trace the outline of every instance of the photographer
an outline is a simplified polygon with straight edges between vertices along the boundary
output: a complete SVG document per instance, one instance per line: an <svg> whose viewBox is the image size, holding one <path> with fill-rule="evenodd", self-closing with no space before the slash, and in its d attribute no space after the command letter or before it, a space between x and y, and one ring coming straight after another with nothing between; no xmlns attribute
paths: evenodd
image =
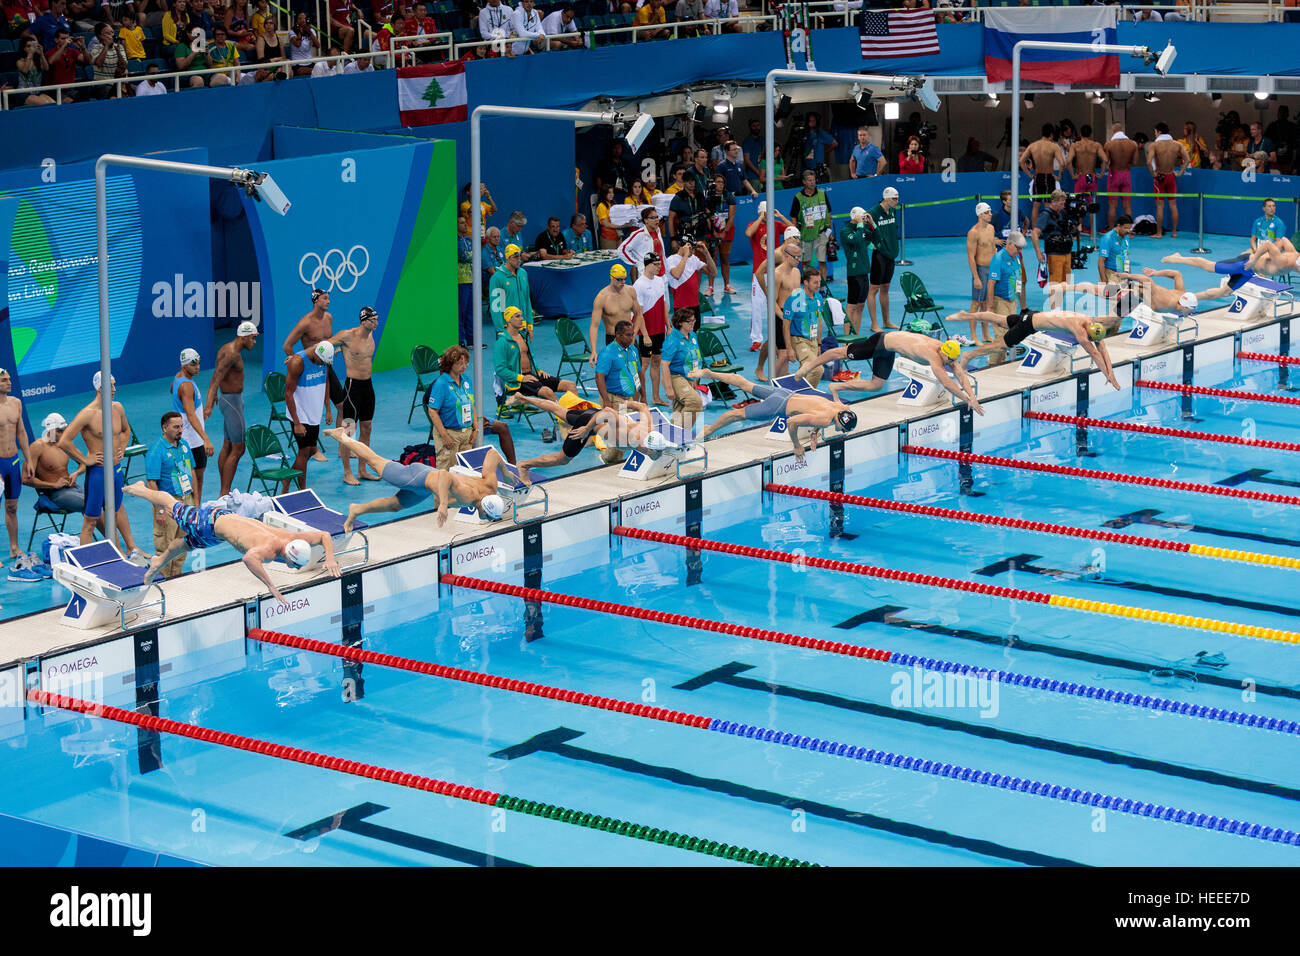
<svg viewBox="0 0 1300 956"><path fill-rule="evenodd" d="M826 149L835 150L838 146L838 142L831 134L822 128L820 114L810 111L806 116L806 130L803 141L802 150L804 169L814 173L816 183L825 183L830 181L830 172L826 160Z"/></svg>
<svg viewBox="0 0 1300 956"><path fill-rule="evenodd" d="M701 198L697 194L697 179L688 173L683 181L682 189L675 194L670 204L669 219L669 232L671 237L680 239L688 233L693 236L708 235L707 210L703 208Z"/></svg>
<svg viewBox="0 0 1300 956"><path fill-rule="evenodd" d="M1050 195L1045 207L1038 217L1032 235L1032 242L1038 262L1047 264L1049 282L1070 282L1071 252L1074 235L1079 225L1066 212L1066 193L1056 188Z"/></svg>
<svg viewBox="0 0 1300 956"><path fill-rule="evenodd" d="M81 41L73 41L67 28L59 27L54 35L54 45L46 51L46 59L49 65L46 80L46 85L63 85L75 82L77 66L88 62L88 57ZM65 102L75 99L69 92L62 97Z"/></svg>
<svg viewBox="0 0 1300 956"><path fill-rule="evenodd" d="M921 150L921 143L918 136L910 136L906 148L898 154L898 170L900 174L917 174L925 172L927 162L925 154Z"/></svg>
<svg viewBox="0 0 1300 956"><path fill-rule="evenodd" d="M712 241L717 250L717 261L721 268L724 285L724 294L735 294L736 290L730 283L730 254L735 230L736 198L726 187L726 177L720 173L714 177L710 194L707 199L709 209ZM713 275L710 276L707 294L711 296L713 292Z"/></svg>

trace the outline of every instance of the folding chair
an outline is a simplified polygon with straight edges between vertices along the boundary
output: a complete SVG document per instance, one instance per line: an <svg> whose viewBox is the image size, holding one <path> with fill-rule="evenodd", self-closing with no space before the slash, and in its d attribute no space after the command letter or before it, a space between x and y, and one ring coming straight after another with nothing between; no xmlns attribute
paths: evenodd
<svg viewBox="0 0 1300 956"><path fill-rule="evenodd" d="M559 316L557 320L555 330L562 352L557 371L562 372L566 364L573 368L574 382L581 387L583 374L588 370L591 352L585 337L574 321L566 316ZM571 351L570 346L576 347Z"/></svg>
<svg viewBox="0 0 1300 956"><path fill-rule="evenodd" d="M266 428L279 432L286 441L293 442L292 421L287 414L287 407L281 408L285 403L286 378L283 373L271 372L264 377L263 388L270 405L270 412Z"/></svg>
<svg viewBox="0 0 1300 956"><path fill-rule="evenodd" d="M408 414L408 424L410 424L415 410L420 404L422 391L427 402L428 389L439 374L438 353L428 346L421 345L414 348L411 353L411 365L417 376L410 407Z"/></svg>
<svg viewBox="0 0 1300 956"><path fill-rule="evenodd" d="M303 472L290 466L279 440L273 431L266 426L255 425L248 428L245 434L245 445L252 464L251 480L261 482L264 493L274 496L276 485L284 481L303 477ZM279 456L279 465L265 465L263 459Z"/></svg>

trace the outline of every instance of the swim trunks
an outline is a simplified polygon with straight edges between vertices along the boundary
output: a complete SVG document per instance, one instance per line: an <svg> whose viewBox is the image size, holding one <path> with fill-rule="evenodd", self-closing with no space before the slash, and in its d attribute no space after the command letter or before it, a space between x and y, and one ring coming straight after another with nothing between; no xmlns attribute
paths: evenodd
<svg viewBox="0 0 1300 956"><path fill-rule="evenodd" d="M1019 312L1008 316L1008 329L1003 337L1005 345L1012 346L1019 344L1035 331L1032 320L1034 313L1031 309L1024 309Z"/></svg>
<svg viewBox="0 0 1300 956"><path fill-rule="evenodd" d="M1157 193L1171 195L1176 195L1177 191L1177 183L1176 178L1173 173L1156 174L1153 178L1153 191Z"/></svg>
<svg viewBox="0 0 1300 956"><path fill-rule="evenodd" d="M1107 186L1110 192L1132 192L1131 175L1130 170L1125 169L1123 170L1111 170L1108 175Z"/></svg>
<svg viewBox="0 0 1300 956"><path fill-rule="evenodd" d="M788 401L796 394L790 390L762 383L755 383L750 393L757 401L743 409L745 420L767 420L786 416L786 408Z"/></svg>
<svg viewBox="0 0 1300 956"><path fill-rule="evenodd" d="M575 458L594 435L594 430L586 433L585 437L580 438L576 436L575 431L585 426L597 413L599 409L590 408L574 409L569 410L566 414L566 422L574 431L570 431L563 442L562 449L563 454L570 459Z"/></svg>
<svg viewBox="0 0 1300 956"><path fill-rule="evenodd" d="M422 462L414 462L404 465L395 461L388 461L383 467L380 476L384 481L399 489L396 497L401 508L411 507L432 494L426 484L427 476L435 470Z"/></svg>
<svg viewBox="0 0 1300 956"><path fill-rule="evenodd" d="M376 402L372 381L368 379L356 380L349 378L344 382L342 401L337 403L339 419L350 418L358 422L373 421Z"/></svg>
<svg viewBox="0 0 1300 956"><path fill-rule="evenodd" d="M884 332L877 332L865 340L853 343L846 347L847 357L852 360L871 359L873 376L882 379L888 379L892 373L895 359L895 353L887 349L883 343Z"/></svg>
<svg viewBox="0 0 1300 956"><path fill-rule="evenodd" d="M21 457L16 455L11 458L0 459L0 479L3 483L4 495L7 500L17 500L22 491Z"/></svg>
<svg viewBox="0 0 1300 956"><path fill-rule="evenodd" d="M172 506L172 517L183 533L187 547L194 549L200 549L222 544L223 540L215 533L215 521L221 517L232 513L227 509L212 505L206 505L197 507L178 502Z"/></svg>
<svg viewBox="0 0 1300 956"><path fill-rule="evenodd" d="M103 513L104 501L103 465L90 465L86 470L85 516L92 518L98 517ZM119 509L122 503L122 490L124 486L124 471L120 464L114 471L115 500Z"/></svg>
<svg viewBox="0 0 1300 956"><path fill-rule="evenodd" d="M233 445L244 444L246 426L242 393L229 393L221 392L219 396L219 406L222 412L224 436L225 440Z"/></svg>
<svg viewBox="0 0 1300 956"><path fill-rule="evenodd" d="M1039 173L1034 176L1032 191L1035 198L1043 197L1044 198L1052 193L1057 187L1057 182L1053 173Z"/></svg>

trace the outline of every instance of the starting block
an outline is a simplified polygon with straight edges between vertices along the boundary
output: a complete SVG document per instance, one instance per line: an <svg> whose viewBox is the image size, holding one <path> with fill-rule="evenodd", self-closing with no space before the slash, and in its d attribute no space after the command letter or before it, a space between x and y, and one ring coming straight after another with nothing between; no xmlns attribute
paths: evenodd
<svg viewBox="0 0 1300 956"><path fill-rule="evenodd" d="M512 519L519 523L521 509L541 509L536 513L530 511L524 518L544 517L549 511L549 494L545 488L536 483L529 485L522 480L516 466L503 462L503 469L511 479L508 483L498 478L498 494L510 505ZM481 477L484 460L493 446L482 446L457 453L456 464L451 468L452 473L468 477ZM475 507L463 507L456 510L455 520L462 523L479 524L491 524L489 520L482 517Z"/></svg>
<svg viewBox="0 0 1300 956"><path fill-rule="evenodd" d="M650 407L651 430L661 435L668 446L662 450L656 452L641 448L632 449L618 473L619 477L632 480L647 481L666 477L671 470L678 479L707 471L708 465L708 454L704 446L694 440L693 433L673 424L658 408ZM682 465L700 465L699 469L685 476L681 472ZM631 412L626 416L633 421L640 421L640 412Z"/></svg>
<svg viewBox="0 0 1300 956"><path fill-rule="evenodd" d="M125 560L115 543L106 540L64 550L63 560L53 566L54 579L73 593L60 622L66 626L87 629L105 626L117 618L123 630L128 629L127 615L142 613L145 609L159 608L158 614L143 620L134 621L131 626L138 627L157 622L165 616L165 595L157 584L143 584L147 569ZM146 601L151 591L157 591L157 601Z"/></svg>
<svg viewBox="0 0 1300 956"><path fill-rule="evenodd" d="M797 394L819 397L829 401L834 399L831 394L813 387L805 378L791 375L775 378L770 383L775 387L786 389ZM764 436L770 440L788 443L786 418L782 416L774 419ZM833 425L823 429L823 437L832 437L840 433L837 426Z"/></svg>
<svg viewBox="0 0 1300 956"><path fill-rule="evenodd" d="M344 535L343 527L345 515L326 507L310 488L273 497L273 508L262 515L262 522L268 526L289 531L318 531L325 532L336 538ZM341 571L351 570L368 564L368 540L363 531L365 523L358 520L335 553L336 560L346 554L361 554L360 560L344 565L340 562ZM317 570L324 560L324 548L313 544L311 560L301 568L291 570L297 573ZM360 544L352 544L359 537Z"/></svg>
<svg viewBox="0 0 1300 956"><path fill-rule="evenodd" d="M1133 344L1150 345L1157 345L1166 343L1179 344L1197 339L1199 331L1199 324L1193 316L1182 316L1175 313L1161 313L1155 311L1145 304L1140 304L1129 313L1135 323L1127 339Z"/></svg>
<svg viewBox="0 0 1300 956"><path fill-rule="evenodd" d="M1292 290L1282 283L1256 275L1236 287L1232 304L1228 307L1227 317L1234 320L1246 322L1261 318L1263 313L1271 309L1275 317L1280 315L1283 307L1287 309L1286 315L1290 315L1294 304L1294 296Z"/></svg>
<svg viewBox="0 0 1300 956"><path fill-rule="evenodd" d="M895 358L894 370L902 374L908 379L908 383L898 397L897 405L901 407L927 408L940 403L946 398L955 406L962 403L939 383L930 367L908 359L900 355ZM978 397L978 379L972 375L968 377L976 397Z"/></svg>
<svg viewBox="0 0 1300 956"><path fill-rule="evenodd" d="M1040 377L1067 373L1072 374L1092 368L1092 359L1073 337L1052 331L1033 333L1023 340L1026 353L1017 369L1022 374Z"/></svg>

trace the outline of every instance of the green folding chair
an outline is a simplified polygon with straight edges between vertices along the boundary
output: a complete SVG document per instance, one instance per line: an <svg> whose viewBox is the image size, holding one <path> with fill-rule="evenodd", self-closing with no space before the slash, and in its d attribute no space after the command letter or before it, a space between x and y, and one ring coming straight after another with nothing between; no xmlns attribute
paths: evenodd
<svg viewBox="0 0 1300 956"><path fill-rule="evenodd" d="M245 430L245 444L252 466L251 480L260 482L265 494L273 496L277 493L276 486L287 480L293 480L303 476L303 472L290 466L279 440L275 433L267 426L254 425ZM263 462L268 458L278 458L279 465L268 465Z"/></svg>
<svg viewBox="0 0 1300 956"><path fill-rule="evenodd" d="M734 348L729 341L726 331L729 327L729 323L723 318L715 314L712 306L707 297L701 297L700 302L700 316L699 332L707 331L719 337L724 347L730 355L732 362L738 359Z"/></svg>
<svg viewBox="0 0 1300 956"><path fill-rule="evenodd" d="M279 372L271 372L264 377L263 388L270 405L270 412L266 428L278 433L287 441L293 442L292 422L287 413L285 402L286 376Z"/></svg>
<svg viewBox="0 0 1300 956"><path fill-rule="evenodd" d="M581 387L584 373L588 370L591 352L585 337L575 322L567 316L559 316L556 323L555 332L562 350L558 371L562 373L566 364L572 367L575 383Z"/></svg>
<svg viewBox="0 0 1300 956"><path fill-rule="evenodd" d="M437 376L439 369L439 354L429 347L421 345L414 348L411 353L411 365L417 376L410 407L408 414L408 424L410 424L415 410L421 405L422 395L427 398L428 390Z"/></svg>
<svg viewBox="0 0 1300 956"><path fill-rule="evenodd" d="M148 446L140 442L132 426L130 443L124 451L123 460L125 464L124 476L124 482L129 484L131 477L131 470L135 460L147 456Z"/></svg>
<svg viewBox="0 0 1300 956"><path fill-rule="evenodd" d="M909 316L924 317L932 312L941 327L943 326L941 312L920 278L913 272L903 272L900 278L900 284L905 297L904 312L904 320Z"/></svg>
<svg viewBox="0 0 1300 956"><path fill-rule="evenodd" d="M743 370L743 366L730 362L725 349L715 334L707 330L700 330L696 335L702 359L706 367L714 371L726 373L737 373ZM736 400L736 395L729 385L716 381L708 381L712 399L729 402Z"/></svg>

